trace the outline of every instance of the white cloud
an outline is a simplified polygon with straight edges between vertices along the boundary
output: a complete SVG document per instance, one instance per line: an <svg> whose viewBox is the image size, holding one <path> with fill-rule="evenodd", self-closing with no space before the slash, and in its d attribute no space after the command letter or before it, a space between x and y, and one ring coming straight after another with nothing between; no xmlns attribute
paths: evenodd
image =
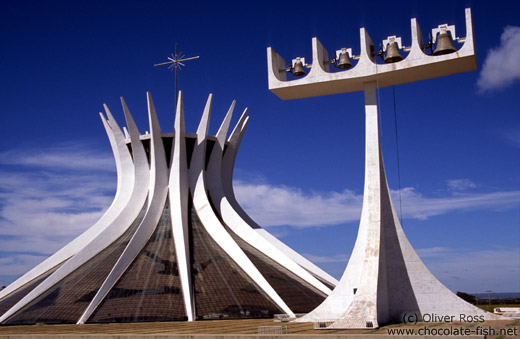
<svg viewBox="0 0 520 339"><path fill-rule="evenodd" d="M520 55L520 27L514 26L507 26L501 36L500 46L494 49L489 50L478 79L477 84L479 91L483 92L502 88L510 85L520 79L520 63L518 63L518 55Z"/></svg>
<svg viewBox="0 0 520 339"><path fill-rule="evenodd" d="M454 193L448 196L437 198L426 197L420 193L416 192L414 188L407 187L401 190L403 214L405 218L419 219L423 220L432 216L444 214L456 211L466 211L479 209L496 210L505 210L514 208L520 205L520 191L493 192L489 193ZM392 191L394 202L398 202L398 192Z"/></svg>
<svg viewBox="0 0 520 339"><path fill-rule="evenodd" d="M306 194L301 189L284 186L274 186L267 184L253 184L235 180L234 187L237 198L245 210L262 226L271 226L288 225L305 227L310 226L319 226L336 224L358 220L360 216L360 208L362 201L362 197L347 189L342 192L314 193Z"/></svg>
<svg viewBox="0 0 520 339"><path fill-rule="evenodd" d="M38 150L37 152L24 149L17 149L5 151L0 153L0 164L7 165L14 165L29 166L35 168L41 167L42 168L56 169L91 170L115 171L115 163L113 157L95 151L87 148L83 145L77 145L68 143L60 146Z"/></svg>
<svg viewBox="0 0 520 339"><path fill-rule="evenodd" d="M324 263L345 263L345 267L349 259L349 255L345 254L338 254L330 256L319 256L306 253L301 254L306 258L312 262L317 264Z"/></svg>
<svg viewBox="0 0 520 339"><path fill-rule="evenodd" d="M449 188L453 190L458 191L465 190L471 188L476 188L476 185L469 179L452 179L446 181Z"/></svg>
<svg viewBox="0 0 520 339"><path fill-rule="evenodd" d="M237 199L254 220L263 226L274 226L289 225L301 227L332 225L357 221L360 217L362 202L362 194L356 194L348 189L342 192L312 193L305 193L300 189L283 186L275 186L267 184L254 184L236 181L235 188ZM408 187L400 190L403 213L403 217L423 220L433 216L461 210L465 211L478 209L499 210L509 209L520 205L520 191L481 193L465 193L455 192L443 197L428 197L418 192L414 188ZM464 187L473 187L473 183L467 179L458 179L451 181L451 186L460 189ZM392 198L397 209L399 209L399 191L392 191Z"/></svg>
<svg viewBox="0 0 520 339"><path fill-rule="evenodd" d="M450 250L449 248L439 247L431 247L433 248L419 249L416 251L422 259L429 258L433 258L441 256L441 257L446 255Z"/></svg>
<svg viewBox="0 0 520 339"><path fill-rule="evenodd" d="M476 250L472 250L456 248L445 248L433 247L435 248L421 249L417 250L417 252L434 275L449 288L454 291L461 291L471 293L482 292L491 288L498 292L514 292L520 290L520 280L517 278L520 274L520 248L507 248Z"/></svg>
<svg viewBox="0 0 520 339"><path fill-rule="evenodd" d="M511 126L503 130L498 132L497 134L501 137L509 144L514 147L519 148L520 148L520 125L515 125L517 126Z"/></svg>
<svg viewBox="0 0 520 339"><path fill-rule="evenodd" d="M25 273L44 260L47 256L20 254L12 255L8 257L4 257L0 258L0 272L7 272L11 275L20 275Z"/></svg>
<svg viewBox="0 0 520 339"><path fill-rule="evenodd" d="M97 221L105 209L110 205L116 185L115 173L108 172L105 164L111 161L113 166L114 160L105 155L96 155L91 159L92 154L79 147L74 147L75 153L71 151L71 146L44 150L45 157L38 157L26 151L0 153L0 162L4 164L16 165L14 169L4 165L0 171L0 251L9 252L51 254Z"/></svg>

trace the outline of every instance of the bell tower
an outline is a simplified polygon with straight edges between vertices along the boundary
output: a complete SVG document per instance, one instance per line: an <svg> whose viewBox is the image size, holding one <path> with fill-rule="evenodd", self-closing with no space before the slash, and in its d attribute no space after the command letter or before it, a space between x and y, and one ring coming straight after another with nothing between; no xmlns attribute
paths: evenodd
<svg viewBox="0 0 520 339"><path fill-rule="evenodd" d="M338 285L322 304L296 321L317 321L330 323L326 329L363 328L377 328L383 324L419 321L426 315L436 314L453 317L455 322L461 314L476 316L480 319L497 319L498 317L477 308L459 298L434 277L421 260L407 239L393 206L387 182L381 148L378 121L377 88L385 87L473 70L477 69L471 10L465 9L466 38L456 38L454 26L442 25L432 30L432 40L424 44L422 33L416 19L411 19L411 30L412 42L410 47L403 46L400 37L390 36L382 42L382 49L378 51L364 27L360 31L360 56L349 56L358 62L352 67L342 67L349 59L340 57L346 54L346 48L336 51L336 59L329 60L327 51L315 37L312 41L312 62L309 74L299 79L286 81L286 72L292 68L285 68L284 59L271 48L267 49L269 89L279 97L284 100L358 91L364 90L365 96L365 178L363 204L357 239L346 269ZM453 47L451 37L464 45L458 50ZM340 69L336 72L331 72L331 64ZM384 59L384 63L377 63L377 57ZM409 53L404 59L400 50Z"/></svg>

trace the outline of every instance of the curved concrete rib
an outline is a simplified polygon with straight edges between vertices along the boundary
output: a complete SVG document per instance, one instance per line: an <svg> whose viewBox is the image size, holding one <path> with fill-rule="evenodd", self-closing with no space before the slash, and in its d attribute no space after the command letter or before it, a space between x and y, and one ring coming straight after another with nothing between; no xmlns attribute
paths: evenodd
<svg viewBox="0 0 520 339"><path fill-rule="evenodd" d="M141 223L132 238L86 310L77 323L84 323L92 314L128 267L146 244L153 233L159 221L163 211L167 197L168 189L168 174L163 142L162 141L160 128L153 103L150 93L147 93L149 115L149 119L151 134L151 160L149 193L150 197L147 211Z"/></svg>
<svg viewBox="0 0 520 339"><path fill-rule="evenodd" d="M217 140L211 152L206 172L207 183L207 187L215 208L226 225L236 234L242 239L276 262L328 296L332 291L307 271L290 259L266 239L259 234L244 221L231 205L224 194L221 179L223 150L229 125L236 101L234 101L226 116L216 136Z"/></svg>
<svg viewBox="0 0 520 339"><path fill-rule="evenodd" d="M120 213L128 201L132 191L134 179L134 174L132 160L124 141L120 136L122 132L105 104L104 106L108 117L108 122L102 115L101 118L109 139L116 163L117 175L117 188L115 196L111 205L99 220L95 224L54 254L32 269L0 292L0 300L37 278L76 254L113 222Z"/></svg>
<svg viewBox="0 0 520 339"><path fill-rule="evenodd" d="M29 293L0 318L0 323L7 319L53 286L111 244L121 236L137 217L146 200L148 184L148 166L144 149L133 142L134 161L121 161L121 169L122 173L132 173L131 177L136 180L128 185L133 190L131 190L125 199L128 199L124 206L118 206L120 212L116 218L96 236L94 236L90 239L84 239L88 242L82 249L45 280L36 288ZM126 154L125 157L131 159L123 135L107 109L107 114L110 118L112 122L111 124L100 114L103 123L110 138L114 140L118 150L118 154ZM131 129L131 133L135 134L136 129Z"/></svg>
<svg viewBox="0 0 520 339"><path fill-rule="evenodd" d="M222 185L225 195L235 209L246 222L253 228L260 228L247 214L240 206L236 200L234 192L232 179L236 157L240 143L245 132L250 117L247 114L248 109L246 108L240 117L231 134L228 140L228 144L223 156L221 173L222 171L222 178L221 176Z"/></svg>
<svg viewBox="0 0 520 339"><path fill-rule="evenodd" d="M305 269L333 285L337 285L338 281L334 278L298 253L272 235L260 226L245 212L237 201L234 192L232 179L235 162L239 146L246 129L249 117L246 116L247 108L243 113L231 134L228 140L228 144L222 160L222 187L227 202L234 211L229 213L236 213L243 221L257 232L261 237L265 239L280 251L292 260ZM330 289L327 288L327 294L330 294Z"/></svg>
<svg viewBox="0 0 520 339"><path fill-rule="evenodd" d="M213 200L214 206L220 215L220 191L224 190L221 177L223 162L222 160L223 152L226 140L227 131L228 131L231 119L236 103L234 99L219 129L216 136L216 142L211 153L206 172L207 181L206 184ZM247 110L246 107L237 125L241 126L250 118L246 116ZM227 147L232 147L229 143ZM223 191L222 194L225 195Z"/></svg>
<svg viewBox="0 0 520 339"><path fill-rule="evenodd" d="M205 229L212 238L241 268L269 297L282 311L294 317L294 314L276 292L227 232L214 212L207 196L204 171L205 163L205 157L209 119L211 107L212 95L210 94L200 123L197 132L197 142L194 148L189 171L190 181L190 185L193 195L193 203L199 217Z"/></svg>
<svg viewBox="0 0 520 339"><path fill-rule="evenodd" d="M175 247L181 284L186 312L189 321L194 321L195 307L191 274L188 220L188 207L189 185L185 135L185 127L182 92L179 91L174 127L175 132L171 156L172 162L170 170L169 185L169 190L170 208Z"/></svg>

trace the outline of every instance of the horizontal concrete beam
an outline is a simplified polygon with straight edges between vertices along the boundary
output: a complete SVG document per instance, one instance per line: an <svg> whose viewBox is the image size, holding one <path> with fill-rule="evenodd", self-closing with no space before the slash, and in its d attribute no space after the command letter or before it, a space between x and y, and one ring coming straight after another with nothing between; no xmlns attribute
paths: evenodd
<svg viewBox="0 0 520 339"><path fill-rule="evenodd" d="M411 19L412 46L409 53L402 61L385 64L377 64L372 53L374 44L365 28L360 28L360 53L359 60L353 68L332 73L327 51L316 37L312 39L312 64L310 72L304 77L290 81L286 81L286 71L287 65L284 59L270 47L267 49L269 89L279 97L285 100L358 91L364 90L364 83L373 81L377 82L379 88L460 73L477 69L471 11L469 8L465 10L466 32L465 42L459 50L450 54L434 56L425 53L423 36L416 19Z"/></svg>

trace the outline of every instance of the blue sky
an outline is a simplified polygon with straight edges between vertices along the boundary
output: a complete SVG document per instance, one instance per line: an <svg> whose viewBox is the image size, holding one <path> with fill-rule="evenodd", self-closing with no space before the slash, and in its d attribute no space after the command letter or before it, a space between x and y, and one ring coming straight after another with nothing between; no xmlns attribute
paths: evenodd
<svg viewBox="0 0 520 339"><path fill-rule="evenodd" d="M153 68L153 64L163 62L175 50L175 42L186 56L201 55L179 72L179 87L183 90L187 130L195 133L208 93L215 94L210 132L214 134L234 98L239 112L248 106L251 119L236 161L235 186L238 200L258 223L338 278L342 275L355 240L361 208L364 170L364 100L361 92L287 101L282 101L267 89L266 47L272 47L287 60L301 55L311 61L311 39L316 36L330 52L346 46L359 53L359 28L365 27L375 42L394 34L402 37L404 45L410 45L410 19L416 17L424 33L443 23L456 24L457 36L465 36L464 8L472 7L479 70L395 87L400 171L400 187L398 178L396 136L392 87L380 89L382 144L389 183L397 210L402 205L403 226L411 243L434 274L452 291L479 292L520 292L520 109L518 105L520 70L520 4L515 1L400 1L392 4L387 1L353 2L281 2L71 1L4 1L0 6L0 132L3 140L0 150L0 284L5 286L93 224L111 202L116 186L115 167L106 134L97 114L106 102L120 123L125 123L118 97L124 97L142 133L148 129L145 91L152 92L163 131L173 131L174 77L167 69Z"/></svg>

